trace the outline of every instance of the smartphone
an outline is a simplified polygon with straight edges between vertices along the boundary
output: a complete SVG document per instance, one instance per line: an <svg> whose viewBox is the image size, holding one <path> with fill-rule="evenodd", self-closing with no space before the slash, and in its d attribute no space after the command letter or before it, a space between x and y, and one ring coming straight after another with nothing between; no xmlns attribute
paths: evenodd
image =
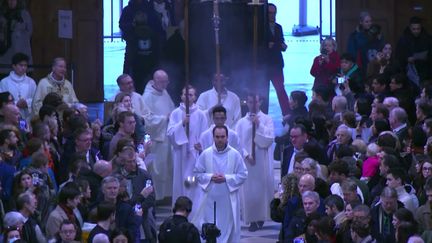
<svg viewBox="0 0 432 243"><path fill-rule="evenodd" d="M34 186L40 185L39 184L39 175L37 173L33 173L32 176L32 182Z"/></svg>
<svg viewBox="0 0 432 243"><path fill-rule="evenodd" d="M138 144L137 149L138 153L143 153L145 150L144 145L142 144Z"/></svg>
<svg viewBox="0 0 432 243"><path fill-rule="evenodd" d="M151 180L146 180L146 184L145 188L146 188L152 185Z"/></svg>
<svg viewBox="0 0 432 243"><path fill-rule="evenodd" d="M304 238L295 238L293 241L293 243L305 243L305 242Z"/></svg>
<svg viewBox="0 0 432 243"><path fill-rule="evenodd" d="M337 80L338 84L343 84L345 81L345 77L338 77Z"/></svg>
<svg viewBox="0 0 432 243"><path fill-rule="evenodd" d="M279 195L283 194L284 190L283 191L283 187L281 183L279 183L278 186L278 191Z"/></svg>
<svg viewBox="0 0 432 243"><path fill-rule="evenodd" d="M145 134L144 139L144 143L146 143L152 140L151 139L151 138L149 134Z"/></svg>
<svg viewBox="0 0 432 243"><path fill-rule="evenodd" d="M139 212L137 211L141 210L142 207L141 206L138 202L137 204L135 204L134 208L135 212Z"/></svg>

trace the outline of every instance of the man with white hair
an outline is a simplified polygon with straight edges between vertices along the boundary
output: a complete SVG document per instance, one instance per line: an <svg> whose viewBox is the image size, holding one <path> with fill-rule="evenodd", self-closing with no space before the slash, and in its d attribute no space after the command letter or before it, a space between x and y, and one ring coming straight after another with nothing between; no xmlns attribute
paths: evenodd
<svg viewBox="0 0 432 243"><path fill-rule="evenodd" d="M408 123L408 117L406 112L403 108L397 107L392 110L391 111L389 115L389 121L392 131L395 133L399 140L401 144L405 142L403 141L407 138L408 134L408 126L407 121Z"/></svg>
<svg viewBox="0 0 432 243"><path fill-rule="evenodd" d="M336 139L329 143L327 147L327 155L329 159L329 161L333 161L335 153L340 146L341 145L347 145L351 144L352 140L352 135L353 129L352 129L347 126L343 124L337 128L336 133Z"/></svg>
<svg viewBox="0 0 432 243"><path fill-rule="evenodd" d="M61 57L58 57L54 59L52 66L52 72L44 78L40 80L37 86L32 102L33 113L37 114L42 106L43 100L48 93L53 92L58 93L62 97L64 102L70 105L74 103L78 102L73 86L69 81L65 78L67 74L67 64L65 59Z"/></svg>
<svg viewBox="0 0 432 243"><path fill-rule="evenodd" d="M393 97L386 97L383 102L383 103L388 109L390 111L397 107L399 107L399 100L397 98Z"/></svg>
<svg viewBox="0 0 432 243"><path fill-rule="evenodd" d="M302 201L303 209L298 212L293 218L289 224L290 225L284 225L284 232L285 242L293 242L294 238L304 233L307 225L305 224L307 218L315 214L322 214L317 210L320 206L320 198L317 192L311 191L306 191L302 193Z"/></svg>
<svg viewBox="0 0 432 243"><path fill-rule="evenodd" d="M347 105L348 103L346 97L341 95L337 95L339 96L334 96L332 100L332 109L334 113L333 119L336 121L341 121L342 114L347 110Z"/></svg>
<svg viewBox="0 0 432 243"><path fill-rule="evenodd" d="M6 213L3 219L3 224L4 228L16 226L18 227L22 227L24 225L25 221L25 220L24 216L20 213L16 211L13 211Z"/></svg>
<svg viewBox="0 0 432 243"><path fill-rule="evenodd" d="M149 166L149 170L152 176L155 187L156 200L160 200L166 197L172 197L172 158L171 143L167 135L167 130L170 114L175 108L174 104L166 89L170 81L167 73L163 70L157 70L153 76L153 80L150 80L147 84L143 96L144 103L147 104L150 111L159 122L157 123L149 124L146 127L146 132L151 136L152 145L150 149L151 153L156 155L154 161Z"/></svg>

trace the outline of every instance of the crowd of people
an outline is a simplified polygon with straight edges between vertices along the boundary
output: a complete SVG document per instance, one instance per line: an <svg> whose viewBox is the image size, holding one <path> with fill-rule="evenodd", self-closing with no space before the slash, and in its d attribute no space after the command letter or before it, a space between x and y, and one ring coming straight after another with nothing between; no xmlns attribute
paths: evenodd
<svg viewBox="0 0 432 243"><path fill-rule="evenodd" d="M393 52L369 14L365 12L360 15L359 27L349 36L347 53L338 55L335 40L328 38L322 41L319 55L313 60L311 74L314 78L312 101L308 104L305 92L297 90L287 95L283 85L283 60L269 72L277 91L287 133L276 137L272 118L263 112L263 98L252 92L245 97L246 114L242 114L240 98L226 87L226 77L222 74L214 74L212 88L200 94L191 86L183 87L180 97L173 97L167 92L170 82L168 70L157 69L147 81L142 74L122 74L117 77L118 91L113 99L113 107L105 121L90 121L87 107L78 101L72 84L66 79L67 61L60 57L53 60L51 72L37 83L26 74L32 58L22 52L11 56L12 72L0 82L0 207L2 242L9 242L200 242L200 230L207 240L215 237L221 242L240 242L241 222L247 224L252 232L262 229L266 221L273 220L282 223L278 242L432 242L431 203L432 199L432 39L423 27L420 17L413 17ZM275 22L276 6L268 5L272 36L267 47L275 49L275 58L286 49L280 25ZM155 206L164 203L174 206L173 215L157 228ZM135 64L137 51L131 48L137 43L131 41L126 51L125 64L139 72L142 64ZM274 187L273 160L281 161L281 182L277 191ZM120 19L125 40L129 38L127 19ZM145 16L135 16L133 21L149 21ZM138 34L149 34L148 30L140 29ZM142 86L138 92L135 86L138 82ZM142 49L142 55L152 54ZM169 16L164 14L165 26ZM173 99L181 100L179 106Z"/></svg>
<svg viewBox="0 0 432 243"><path fill-rule="evenodd" d="M430 210L432 181L430 172L432 143L430 126L432 122L430 87L432 79L432 39L423 27L421 18L411 17L408 26L400 38L394 52L391 44L385 41L379 25L373 23L370 13L361 12L357 29L349 35L346 54L338 55L335 40L328 38L321 42L321 53L314 60L310 72L314 79L312 101L306 106L308 97L301 91L292 91L289 98L291 111L284 118L284 123L289 129L288 133L275 139L276 145L273 158L281 161L281 186L271 203L271 216L273 220L282 224L278 242L430 242L431 224Z"/></svg>

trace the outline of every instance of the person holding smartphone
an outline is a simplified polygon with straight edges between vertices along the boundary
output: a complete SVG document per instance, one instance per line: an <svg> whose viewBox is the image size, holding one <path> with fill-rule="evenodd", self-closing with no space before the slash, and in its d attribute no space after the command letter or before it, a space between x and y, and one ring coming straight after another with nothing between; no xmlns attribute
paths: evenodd
<svg viewBox="0 0 432 243"><path fill-rule="evenodd" d="M337 74L340 66L340 59L339 55L336 51L337 46L336 42L333 38L329 37L321 42L320 51L320 55L316 56L310 71L311 75L315 78L313 88L321 85L325 86L330 85L334 86L335 84L333 80Z"/></svg>

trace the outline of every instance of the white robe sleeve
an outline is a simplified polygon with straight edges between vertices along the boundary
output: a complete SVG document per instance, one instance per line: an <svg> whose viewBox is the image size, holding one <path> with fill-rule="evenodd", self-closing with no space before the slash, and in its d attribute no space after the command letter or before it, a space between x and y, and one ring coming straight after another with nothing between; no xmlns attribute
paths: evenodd
<svg viewBox="0 0 432 243"><path fill-rule="evenodd" d="M241 118L241 107L240 100L237 95L236 97L235 95L235 100L233 106L234 107L233 114L234 112L233 119L234 119L233 122L232 127L236 127L235 126Z"/></svg>
<svg viewBox="0 0 432 243"><path fill-rule="evenodd" d="M230 142L229 145L239 152L241 154L242 154L239 138L236 132L234 131L232 131L232 135L231 133L229 140L230 138Z"/></svg>
<svg viewBox="0 0 432 243"><path fill-rule="evenodd" d="M208 148L213 145L213 140L209 135L209 130L207 130L201 134L199 140L199 141L201 145L203 150L207 149Z"/></svg>
<svg viewBox="0 0 432 243"><path fill-rule="evenodd" d="M207 108L207 103L208 103L206 98L207 98L205 94L206 93L202 93L198 98L196 102L196 104L200 110L205 111L207 111L208 107Z"/></svg>
<svg viewBox="0 0 432 243"><path fill-rule="evenodd" d="M145 123L145 128L146 132L150 134L153 140L161 142L164 141L167 127L166 125L167 123L167 116L154 114L148 107L141 96L138 96L141 98L137 100L140 104L135 104L139 107L135 107L138 114L144 119Z"/></svg>
<svg viewBox="0 0 432 243"><path fill-rule="evenodd" d="M198 160L195 165L194 172L195 175L199 185L205 192L209 191L210 188L211 178L213 174L214 173L209 173L205 171L207 171L206 164L206 153L204 153L199 156Z"/></svg>
<svg viewBox="0 0 432 243"><path fill-rule="evenodd" d="M46 95L46 89L47 83L46 79L42 79L39 83L36 88L35 94L33 99L32 108L33 113L36 114L38 113L40 108L41 108L43 99Z"/></svg>
<svg viewBox="0 0 432 243"><path fill-rule="evenodd" d="M239 189L242 184L244 183L248 176L248 172L243 160L239 154L237 154L235 160L236 165L235 168L234 174L225 174L226 182L227 185L230 192L233 192Z"/></svg>
<svg viewBox="0 0 432 243"><path fill-rule="evenodd" d="M28 89L29 87L29 96L25 99L27 104L30 109L31 107L31 103L32 105L34 95L36 91L36 85L34 80L32 79L30 79L29 85Z"/></svg>
<svg viewBox="0 0 432 243"><path fill-rule="evenodd" d="M268 148L272 145L274 138L274 128L273 121L264 115L261 120L260 118L260 123L256 130L255 137L254 141L257 146L261 148Z"/></svg>
<svg viewBox="0 0 432 243"><path fill-rule="evenodd" d="M249 154L246 148L244 148L243 144L241 142L241 137L245 135L242 134L244 129L243 126L243 122L244 124L243 117L237 124L235 130L237 134L239 143L239 148L238 152L242 155L243 158L247 157Z"/></svg>
<svg viewBox="0 0 432 243"><path fill-rule="evenodd" d="M6 83L5 79L2 79L0 82L0 92L6 92L7 90L5 86L6 86L5 82Z"/></svg>
<svg viewBox="0 0 432 243"><path fill-rule="evenodd" d="M186 134L185 128L182 123L183 123L181 118L179 119L175 119L177 118L173 116L176 114L171 114L170 120L168 125L167 134L170 138L174 146L179 146L183 145L189 142L188 138Z"/></svg>
<svg viewBox="0 0 432 243"><path fill-rule="evenodd" d="M70 97L72 101L72 103L76 103L80 101L78 100L72 84L71 82L66 82L66 85L70 87Z"/></svg>

